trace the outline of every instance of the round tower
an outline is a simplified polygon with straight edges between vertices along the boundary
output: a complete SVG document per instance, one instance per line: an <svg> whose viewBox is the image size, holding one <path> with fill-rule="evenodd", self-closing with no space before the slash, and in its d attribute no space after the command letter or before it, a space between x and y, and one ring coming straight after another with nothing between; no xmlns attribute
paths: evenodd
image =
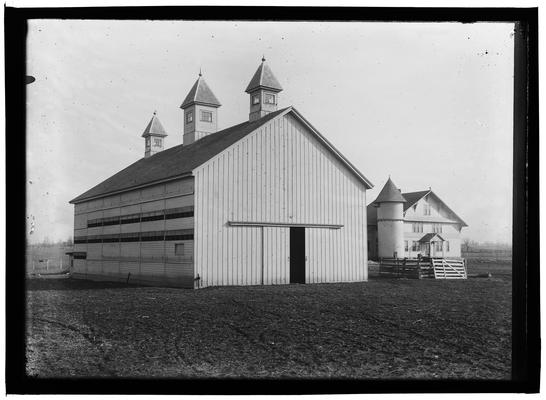
<svg viewBox="0 0 546 400"><path fill-rule="evenodd" d="M373 204L378 207L377 212L378 242L378 256L381 258L389 258L393 257L404 258L404 233L403 210L403 205L406 201L400 191L389 177L387 182Z"/></svg>

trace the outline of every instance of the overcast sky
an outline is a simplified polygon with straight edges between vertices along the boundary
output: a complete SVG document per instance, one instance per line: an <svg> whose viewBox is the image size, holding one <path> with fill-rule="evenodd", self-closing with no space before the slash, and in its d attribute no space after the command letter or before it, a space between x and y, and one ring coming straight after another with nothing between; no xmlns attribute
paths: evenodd
<svg viewBox="0 0 546 400"><path fill-rule="evenodd" d="M279 98L279 107L293 105L355 165L376 186L367 192L368 203L374 200L390 174L402 191L424 190L430 186L469 226L462 235L478 241L511 242L512 194L513 25L496 23L469 24L447 23L386 23L99 21L69 21L35 20L29 23L27 73L37 80L27 87L27 217L37 223L31 241L66 239L73 234L73 207L68 201L144 156L142 133L155 110L168 133L166 148L182 144L182 111L178 108L202 68L205 79L222 104L219 113L219 130L248 119L248 95L243 92L264 55L284 90Z"/></svg>

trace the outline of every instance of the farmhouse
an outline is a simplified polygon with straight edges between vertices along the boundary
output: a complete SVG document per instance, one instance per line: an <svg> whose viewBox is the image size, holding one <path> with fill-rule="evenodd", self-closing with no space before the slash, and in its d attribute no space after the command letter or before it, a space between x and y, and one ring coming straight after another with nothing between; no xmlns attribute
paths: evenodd
<svg viewBox="0 0 546 400"><path fill-rule="evenodd" d="M438 197L431 189L417 192L401 193L389 176L389 178L375 201L367 206L368 251L370 259L387 258L415 258L419 256L432 257L461 257L461 230L468 225Z"/></svg>
<svg viewBox="0 0 546 400"><path fill-rule="evenodd" d="M217 132L217 125L220 103L200 73L197 80L180 106L183 111L183 144L164 150L164 140L167 135L155 112L142 135L146 141L144 157L72 200L75 207L74 241L75 245L73 276L87 279L117 280L195 288L217 285L247 285L362 281L367 280L366 191L373 185L321 134L293 107L278 108L281 86L263 58L245 91L249 96L249 119L239 124Z"/></svg>

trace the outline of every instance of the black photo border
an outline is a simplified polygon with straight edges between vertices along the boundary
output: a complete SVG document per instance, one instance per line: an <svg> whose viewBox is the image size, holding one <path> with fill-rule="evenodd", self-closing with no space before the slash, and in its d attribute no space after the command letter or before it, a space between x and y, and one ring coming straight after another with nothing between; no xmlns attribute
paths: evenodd
<svg viewBox="0 0 546 400"><path fill-rule="evenodd" d="M145 7L20 8L5 7L5 22L6 186L6 243L6 359L6 392L13 394L318 394L351 393L523 392L538 393L540 376L539 252L538 63L538 8L433 8L257 7L152 6ZM22 267L25 263L25 156L25 68L27 20L36 19L110 19L115 20L138 19L167 20L276 20L422 22L515 22L513 193L513 259L512 380L384 380L296 379L291 380L187 379L46 379L26 376L25 368L25 271Z"/></svg>

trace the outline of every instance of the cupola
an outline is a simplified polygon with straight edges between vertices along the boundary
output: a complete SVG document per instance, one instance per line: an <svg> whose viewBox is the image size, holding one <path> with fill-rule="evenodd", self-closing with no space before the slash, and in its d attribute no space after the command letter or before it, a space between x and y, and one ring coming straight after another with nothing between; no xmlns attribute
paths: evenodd
<svg viewBox="0 0 546 400"><path fill-rule="evenodd" d="M189 145L205 136L216 132L218 127L217 114L217 110L221 105L216 97L205 81L200 70L198 78L184 100L180 108L184 111L183 120L183 145Z"/></svg>
<svg viewBox="0 0 546 400"><path fill-rule="evenodd" d="M163 150L164 148L164 138L168 136L163 127L157 116L157 111L154 111L153 115L145 130L142 135L145 140L145 158L149 157Z"/></svg>
<svg viewBox="0 0 546 400"><path fill-rule="evenodd" d="M277 111L278 107L278 95L283 89L267 64L264 56L260 65L252 78L245 91L250 97L250 107L249 120L256 120L272 112Z"/></svg>

